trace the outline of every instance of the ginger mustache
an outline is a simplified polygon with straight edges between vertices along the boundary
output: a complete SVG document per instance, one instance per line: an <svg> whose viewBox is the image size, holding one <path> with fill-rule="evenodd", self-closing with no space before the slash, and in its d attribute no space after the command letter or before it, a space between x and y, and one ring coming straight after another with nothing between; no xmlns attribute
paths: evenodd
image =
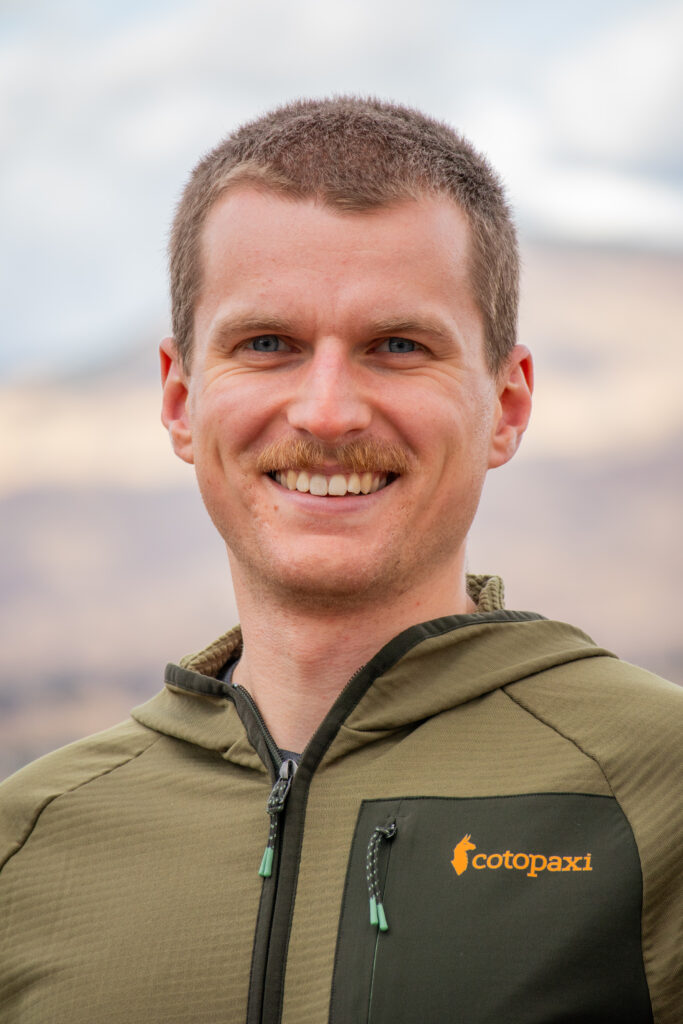
<svg viewBox="0 0 683 1024"><path fill-rule="evenodd" d="M398 476L405 474L409 468L409 458L403 446L390 442L382 442L372 438L353 440L339 446L328 446L310 439L283 438L267 445L257 457L256 467L259 472L267 474L294 469L324 472L327 467L359 474L368 472L388 474Z"/></svg>

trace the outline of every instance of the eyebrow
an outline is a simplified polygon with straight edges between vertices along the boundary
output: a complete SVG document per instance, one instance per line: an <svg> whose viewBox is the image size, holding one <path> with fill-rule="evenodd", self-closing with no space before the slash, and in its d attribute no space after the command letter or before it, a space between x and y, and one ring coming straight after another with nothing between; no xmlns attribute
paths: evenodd
<svg viewBox="0 0 683 1024"><path fill-rule="evenodd" d="M411 335L419 334L423 335L427 334L439 340L452 343L456 338L456 332L448 329L444 323L439 320L428 317L414 319L400 318L383 318L374 322L370 333L375 337L383 337Z"/></svg>
<svg viewBox="0 0 683 1024"><path fill-rule="evenodd" d="M294 323L280 317L274 317L267 315L245 315L226 316L216 324L211 333L211 339L213 343L219 343L223 340L228 340L235 336L248 335L271 334L293 336L295 332Z"/></svg>

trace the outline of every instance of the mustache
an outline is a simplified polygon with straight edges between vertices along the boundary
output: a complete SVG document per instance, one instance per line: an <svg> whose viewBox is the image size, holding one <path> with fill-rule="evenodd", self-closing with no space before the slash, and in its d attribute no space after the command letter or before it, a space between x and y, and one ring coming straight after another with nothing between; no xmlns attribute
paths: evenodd
<svg viewBox="0 0 683 1024"><path fill-rule="evenodd" d="M256 467L260 473L269 473L291 469L317 470L329 462L338 465L344 470L360 474L364 472L377 472L403 475L409 471L409 458L404 448L400 445L371 438L353 440L340 445L331 446L309 439L283 438L267 445L257 457Z"/></svg>

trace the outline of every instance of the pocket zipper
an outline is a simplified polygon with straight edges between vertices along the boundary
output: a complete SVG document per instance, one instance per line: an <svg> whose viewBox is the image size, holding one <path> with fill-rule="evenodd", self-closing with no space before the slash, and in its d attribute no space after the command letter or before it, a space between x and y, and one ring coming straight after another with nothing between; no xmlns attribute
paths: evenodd
<svg viewBox="0 0 683 1024"><path fill-rule="evenodd" d="M369 896L370 924L385 933L389 927L385 913L379 880L379 851L382 841L389 841L396 835L397 829L396 821L393 821L386 825L377 826L374 830L368 843L366 858L366 878Z"/></svg>

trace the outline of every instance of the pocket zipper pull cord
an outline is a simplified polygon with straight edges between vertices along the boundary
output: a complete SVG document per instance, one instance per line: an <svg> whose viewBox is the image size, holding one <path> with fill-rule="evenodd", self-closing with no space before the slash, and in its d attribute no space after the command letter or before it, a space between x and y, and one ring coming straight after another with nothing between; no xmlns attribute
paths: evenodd
<svg viewBox="0 0 683 1024"><path fill-rule="evenodd" d="M284 808L286 799L290 789L297 766L295 761L286 758L280 766L278 778L275 783L269 796L267 804L267 812L270 816L270 824L268 838L258 873L263 878L271 877L274 857L275 845L278 833L278 826L279 816Z"/></svg>
<svg viewBox="0 0 683 1024"><path fill-rule="evenodd" d="M369 896L370 922L373 927L378 927L380 931L384 932L388 931L388 926L379 883L378 867L380 843L384 840L391 840L397 832L397 826L395 821L385 826L377 826L374 830L368 843L366 859L366 878Z"/></svg>

